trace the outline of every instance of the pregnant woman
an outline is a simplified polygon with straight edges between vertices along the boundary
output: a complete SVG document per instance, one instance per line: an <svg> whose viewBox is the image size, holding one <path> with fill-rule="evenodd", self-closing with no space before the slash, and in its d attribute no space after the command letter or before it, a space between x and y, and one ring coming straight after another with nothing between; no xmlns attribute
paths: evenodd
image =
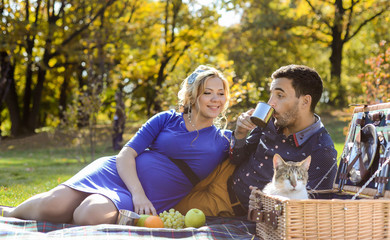
<svg viewBox="0 0 390 240"><path fill-rule="evenodd" d="M7 217L84 225L90 225L106 223L115 223L120 209L126 209L142 214L156 214L173 207L190 192L196 182L203 179L210 174L217 165L227 158L231 131L226 131L226 121L222 128L220 119L224 118L229 98L229 84L221 72L211 67L201 65L183 81L179 95L179 112L172 110L159 113L147 121L134 136L121 150L117 156L100 158L88 165L69 180L49 191L33 196L15 208L0 207L2 214Z"/></svg>

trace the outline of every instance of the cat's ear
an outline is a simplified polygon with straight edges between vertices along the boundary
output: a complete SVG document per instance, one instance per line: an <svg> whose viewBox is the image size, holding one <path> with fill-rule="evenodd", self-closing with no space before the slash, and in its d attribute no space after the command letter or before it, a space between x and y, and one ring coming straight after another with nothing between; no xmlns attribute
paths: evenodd
<svg viewBox="0 0 390 240"><path fill-rule="evenodd" d="M311 156L310 154L307 158L302 161L301 160L301 165L307 170L309 169L311 161Z"/></svg>
<svg viewBox="0 0 390 240"><path fill-rule="evenodd" d="M273 163L274 169L278 169L281 166L285 164L284 160L282 158L279 154L275 154L273 158Z"/></svg>

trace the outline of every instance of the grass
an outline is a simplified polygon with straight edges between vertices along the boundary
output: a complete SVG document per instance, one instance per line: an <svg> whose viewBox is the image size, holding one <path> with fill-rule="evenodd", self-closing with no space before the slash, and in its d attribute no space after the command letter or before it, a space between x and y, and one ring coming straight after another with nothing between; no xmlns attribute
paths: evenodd
<svg viewBox="0 0 390 240"><path fill-rule="evenodd" d="M94 157L91 157L88 144L80 140L81 138L76 138L60 133L53 134L41 133L22 139L3 140L0 144L0 205L16 206L28 198L34 195L48 190L67 180L94 159L104 156L116 155L118 152L111 149L111 135L108 128L101 128L97 138L101 140L97 142ZM131 136L125 135L125 140Z"/></svg>
<svg viewBox="0 0 390 240"><path fill-rule="evenodd" d="M91 157L87 143L79 138L61 133L54 133L45 132L29 137L20 139L4 140L0 142L0 205L16 206L28 198L36 194L49 190L68 179L94 159L104 156L116 155L118 151L113 151L111 147L111 138L110 127L102 127L98 129L97 143L95 156ZM340 114L335 114L321 114L321 118L335 143L336 150L341 153L344 143L345 136L342 134L349 121L339 117ZM127 128L124 139L130 139L141 124L136 123Z"/></svg>
<svg viewBox="0 0 390 240"><path fill-rule="evenodd" d="M68 179L87 164L76 159L76 158L60 156L60 154L63 150L56 151L51 149L52 152L41 150L20 151L16 154L12 151L1 154L0 167L0 204L5 205L17 205L27 198L40 192L46 191L54 187L60 183ZM72 149L68 149L68 151L72 151ZM112 156L114 153L110 153Z"/></svg>

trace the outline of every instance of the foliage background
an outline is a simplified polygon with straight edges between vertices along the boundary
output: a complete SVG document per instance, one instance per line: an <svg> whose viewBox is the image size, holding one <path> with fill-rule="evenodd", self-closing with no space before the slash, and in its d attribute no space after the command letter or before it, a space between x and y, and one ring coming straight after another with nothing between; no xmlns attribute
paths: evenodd
<svg viewBox="0 0 390 240"><path fill-rule="evenodd" d="M109 0L76 1L68 0L29 0L19 1L2 0L0 8L1 28L0 53L0 124L1 136L16 137L30 135L48 128L63 129L76 132L83 127L88 127L92 139L94 126L99 123L111 123L116 103L114 97L116 91L122 91L125 96L126 115L128 120L143 120L162 110L176 107L177 93L182 80L200 64L212 65L223 71L231 83L232 98L229 119L233 124L238 113L253 106L260 100L267 101L269 78L273 71L285 64L304 64L315 68L320 72L325 84L325 93L318 109L319 113L329 108L344 108L353 103L389 101L389 37L388 33L390 2L382 0L351 1L341 0L324 1L316 0L248 0L220 1L204 4L191 0L127 0L123 1ZM242 14L239 23L228 26L219 25L220 11L238 11Z"/></svg>

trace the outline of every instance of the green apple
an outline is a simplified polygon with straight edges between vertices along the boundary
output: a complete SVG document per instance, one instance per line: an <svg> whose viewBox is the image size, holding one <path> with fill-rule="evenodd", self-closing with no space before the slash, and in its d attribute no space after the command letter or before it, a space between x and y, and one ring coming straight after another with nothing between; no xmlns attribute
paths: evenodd
<svg viewBox="0 0 390 240"><path fill-rule="evenodd" d="M206 220L205 214L200 209L194 208L188 211L185 216L185 226L187 227L191 227L198 228L204 225Z"/></svg>
<svg viewBox="0 0 390 240"><path fill-rule="evenodd" d="M136 224L136 226L144 227L144 223L147 217L152 216L150 215L141 214L139 219L138 220Z"/></svg>

